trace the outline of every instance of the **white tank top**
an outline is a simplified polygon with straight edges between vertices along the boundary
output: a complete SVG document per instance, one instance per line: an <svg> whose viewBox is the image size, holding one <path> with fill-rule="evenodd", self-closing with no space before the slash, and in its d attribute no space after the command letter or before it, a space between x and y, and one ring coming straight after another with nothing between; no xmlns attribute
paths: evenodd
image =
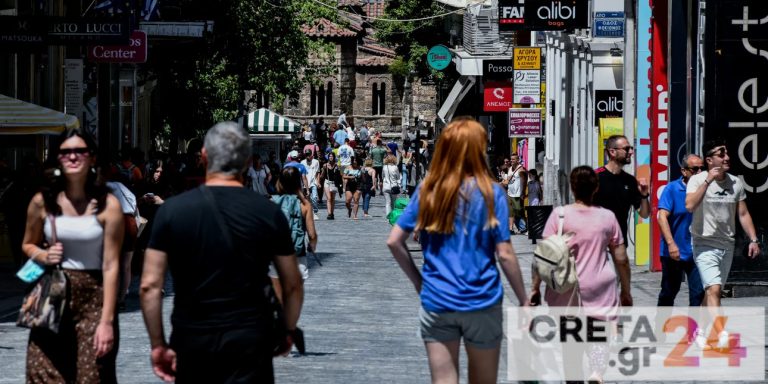
<svg viewBox="0 0 768 384"><path fill-rule="evenodd" d="M62 265L63 269L84 270L102 270L104 230L94 214L85 216L56 216L56 222L57 240L63 244L63 260ZM52 242L50 219L46 218L44 226L44 232L48 243Z"/></svg>

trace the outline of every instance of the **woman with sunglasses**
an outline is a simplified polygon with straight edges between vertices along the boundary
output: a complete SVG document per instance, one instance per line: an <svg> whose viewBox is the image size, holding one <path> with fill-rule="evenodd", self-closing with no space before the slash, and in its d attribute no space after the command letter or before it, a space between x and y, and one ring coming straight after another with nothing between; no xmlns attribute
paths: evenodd
<svg viewBox="0 0 768 384"><path fill-rule="evenodd" d="M115 363L118 336L116 310L118 287L119 255L123 234L123 215L118 199L110 194L96 171L96 145L92 138L80 129L63 132L58 146L53 146L48 164L52 175L40 193L36 194L29 205L23 249L27 256L44 266L61 265L68 280L68 302L57 334L43 329L31 329L28 347L26 375L28 383L71 382L116 382ZM57 242L51 241L55 235Z"/></svg>

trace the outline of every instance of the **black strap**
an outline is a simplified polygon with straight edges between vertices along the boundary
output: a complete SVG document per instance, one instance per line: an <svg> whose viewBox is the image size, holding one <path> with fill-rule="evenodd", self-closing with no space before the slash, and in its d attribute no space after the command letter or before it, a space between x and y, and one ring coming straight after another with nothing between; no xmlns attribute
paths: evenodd
<svg viewBox="0 0 768 384"><path fill-rule="evenodd" d="M202 185L199 187L203 195L208 202L210 207L211 207L216 221L221 230L225 243L230 250L230 251L234 252L235 250L230 230L220 213L218 206L212 193L210 190L210 188L205 185Z"/></svg>

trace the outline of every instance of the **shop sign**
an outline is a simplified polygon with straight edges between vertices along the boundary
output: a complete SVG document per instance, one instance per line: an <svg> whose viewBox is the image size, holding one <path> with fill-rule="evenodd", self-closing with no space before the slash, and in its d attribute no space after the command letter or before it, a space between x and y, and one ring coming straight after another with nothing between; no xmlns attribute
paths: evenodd
<svg viewBox="0 0 768 384"><path fill-rule="evenodd" d="M594 119L596 125L601 118L619 118L623 117L623 90L595 90L595 96Z"/></svg>
<svg viewBox="0 0 768 384"><path fill-rule="evenodd" d="M510 108L508 113L509 129L509 137L542 137L542 126L541 109L535 108Z"/></svg>
<svg viewBox="0 0 768 384"><path fill-rule="evenodd" d="M88 60L92 62L105 63L142 63L146 62L147 56L147 36L145 32L141 31L132 31L128 45L106 46L101 45L91 46L88 49Z"/></svg>
<svg viewBox="0 0 768 384"><path fill-rule="evenodd" d="M537 104L541 103L541 81L540 70L515 70L513 79L513 102L521 104Z"/></svg>
<svg viewBox="0 0 768 384"><path fill-rule="evenodd" d="M70 18L46 16L0 16L0 44L49 45L77 45L89 43L127 43L129 35L128 18Z"/></svg>
<svg viewBox="0 0 768 384"><path fill-rule="evenodd" d="M589 13L589 2L586 0L525 0L525 24L527 29L545 31L566 30L589 27L588 15Z"/></svg>
<svg viewBox="0 0 768 384"><path fill-rule="evenodd" d="M498 5L499 30L503 31L510 30L518 30L525 29L524 6L526 0L499 0Z"/></svg>
<svg viewBox="0 0 768 384"><path fill-rule="evenodd" d="M446 46L442 45L438 45L431 47L427 54L427 61L430 67L436 70L442 70L448 67L452 59L452 55L450 51Z"/></svg>
<svg viewBox="0 0 768 384"><path fill-rule="evenodd" d="M64 63L65 109L65 113L76 116L82 122L83 118L82 114L83 110L83 59L65 59Z"/></svg>
<svg viewBox="0 0 768 384"><path fill-rule="evenodd" d="M513 75L513 62L510 60L503 59L501 60L483 60L483 77L487 78L502 79L510 79Z"/></svg>
<svg viewBox="0 0 768 384"><path fill-rule="evenodd" d="M541 47L516 47L513 51L514 70L541 70Z"/></svg>
<svg viewBox="0 0 768 384"><path fill-rule="evenodd" d="M625 16L624 12L594 12L594 25L592 31L594 37L615 37L620 38L624 37L625 23Z"/></svg>
<svg viewBox="0 0 768 384"><path fill-rule="evenodd" d="M484 87L483 110L486 112L507 112L512 105L512 84L509 82L485 82Z"/></svg>

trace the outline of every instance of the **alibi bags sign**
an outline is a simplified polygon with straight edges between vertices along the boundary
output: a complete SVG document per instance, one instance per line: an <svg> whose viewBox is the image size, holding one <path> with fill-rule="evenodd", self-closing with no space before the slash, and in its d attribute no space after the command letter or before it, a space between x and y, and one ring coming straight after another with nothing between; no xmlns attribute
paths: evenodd
<svg viewBox="0 0 768 384"><path fill-rule="evenodd" d="M589 7L589 1L585 0L499 0L499 30L533 30L544 31L567 30L589 27L588 19Z"/></svg>

